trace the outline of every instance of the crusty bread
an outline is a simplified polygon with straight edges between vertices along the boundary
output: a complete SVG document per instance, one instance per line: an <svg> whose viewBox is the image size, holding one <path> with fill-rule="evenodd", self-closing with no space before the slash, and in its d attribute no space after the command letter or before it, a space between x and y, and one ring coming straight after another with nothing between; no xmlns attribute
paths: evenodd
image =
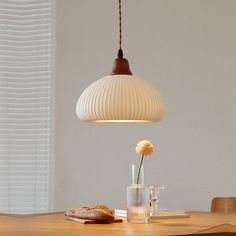
<svg viewBox="0 0 236 236"><path fill-rule="evenodd" d="M114 216L112 212L107 206L103 205L97 205L94 207L88 207L76 208L72 208L65 212L65 215L69 217L84 219L94 220L99 221L106 223L108 223L114 221Z"/></svg>

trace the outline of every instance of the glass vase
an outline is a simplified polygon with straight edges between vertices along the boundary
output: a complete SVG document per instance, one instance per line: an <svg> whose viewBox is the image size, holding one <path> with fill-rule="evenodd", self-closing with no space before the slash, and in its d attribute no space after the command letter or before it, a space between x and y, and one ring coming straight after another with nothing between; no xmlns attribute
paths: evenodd
<svg viewBox="0 0 236 236"><path fill-rule="evenodd" d="M131 185L127 187L127 221L133 223L146 223L149 221L150 215L150 188L144 184L144 169L142 165L139 172L139 170L139 166L135 166L133 163L132 168L132 183ZM139 173L139 177L138 178L138 173Z"/></svg>

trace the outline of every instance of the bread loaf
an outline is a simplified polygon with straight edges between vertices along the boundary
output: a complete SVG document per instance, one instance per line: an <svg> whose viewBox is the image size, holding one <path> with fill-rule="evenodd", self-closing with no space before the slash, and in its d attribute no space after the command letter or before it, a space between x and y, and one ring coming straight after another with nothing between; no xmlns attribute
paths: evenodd
<svg viewBox="0 0 236 236"><path fill-rule="evenodd" d="M112 212L107 206L103 205L97 205L94 207L86 207L76 208L72 208L65 212L65 214L66 216L75 218L84 219L94 220L106 223L110 223L110 222L114 221L114 216Z"/></svg>

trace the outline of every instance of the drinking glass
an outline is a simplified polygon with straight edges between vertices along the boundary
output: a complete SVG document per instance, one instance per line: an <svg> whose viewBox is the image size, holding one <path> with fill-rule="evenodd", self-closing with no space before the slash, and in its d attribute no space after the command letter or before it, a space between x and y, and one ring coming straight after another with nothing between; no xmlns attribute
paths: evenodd
<svg viewBox="0 0 236 236"><path fill-rule="evenodd" d="M160 190L165 189L165 186L163 185L151 185L150 188L150 211L153 212L157 212L162 210L159 206L159 202L158 198L160 191Z"/></svg>

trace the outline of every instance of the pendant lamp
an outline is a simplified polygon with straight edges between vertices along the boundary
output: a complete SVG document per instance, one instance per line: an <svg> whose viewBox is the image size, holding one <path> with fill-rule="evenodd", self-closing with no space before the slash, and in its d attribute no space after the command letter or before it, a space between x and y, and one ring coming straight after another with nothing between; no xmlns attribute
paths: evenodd
<svg viewBox="0 0 236 236"><path fill-rule="evenodd" d="M118 57L114 60L111 74L96 81L84 90L77 102L76 109L76 113L79 119L88 122L114 122L122 123L155 122L159 121L164 117L165 111L163 100L161 96L155 88L145 81L133 75L130 69L128 59L123 58L122 41L121 12L121 0L118 0L119 4L119 44Z"/></svg>

